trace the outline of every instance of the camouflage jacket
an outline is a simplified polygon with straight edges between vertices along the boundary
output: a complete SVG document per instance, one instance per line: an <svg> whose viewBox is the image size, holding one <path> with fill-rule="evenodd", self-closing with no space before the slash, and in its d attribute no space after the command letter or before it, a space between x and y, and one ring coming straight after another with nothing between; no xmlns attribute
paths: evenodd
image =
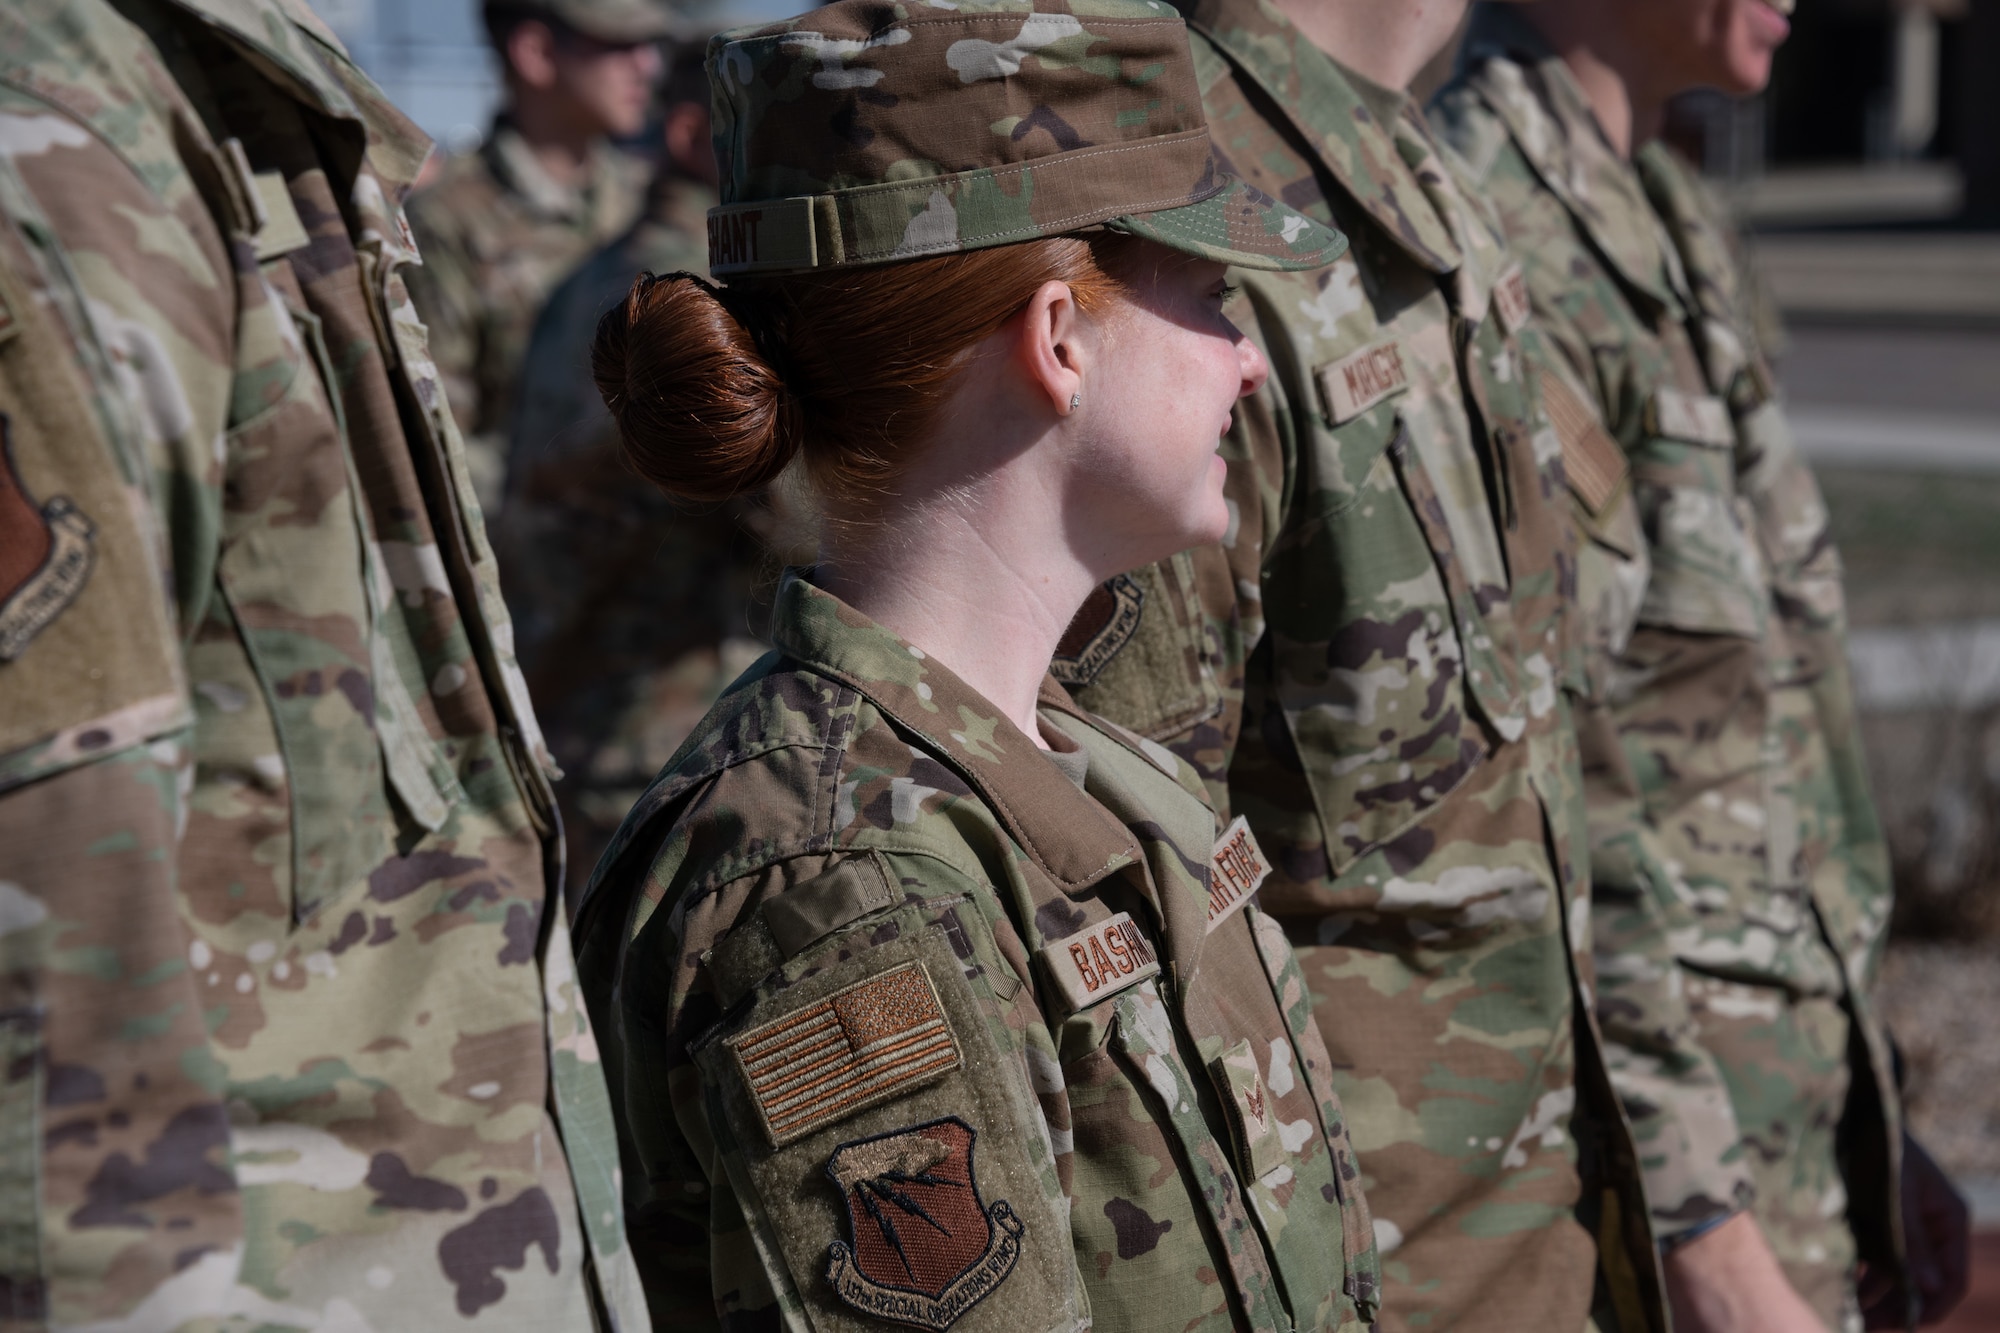
<svg viewBox="0 0 2000 1333"><path fill-rule="evenodd" d="M420 265L407 278L419 316L431 331L432 352L453 413L463 434L478 496L491 511L503 490L506 456L524 355L540 309L553 288L591 253L628 230L639 213L650 168L642 160L604 143L596 150L586 184L579 190L552 181L519 133L502 118L477 151L451 158L436 181L410 199L409 220L421 251Z"/></svg>
<svg viewBox="0 0 2000 1333"><path fill-rule="evenodd" d="M649 191L647 212L628 234L596 253L557 288L537 321L520 377L504 508L493 525L520 657L562 776L556 787L570 850L571 884L580 889L617 825L726 685L760 656L777 565L766 561L766 541L778 538L771 504L677 505L624 465L614 425L590 375L590 347L600 315L625 297L639 272L705 271L707 208L715 202L712 188L666 174Z"/></svg>
<svg viewBox="0 0 2000 1333"><path fill-rule="evenodd" d="M1590 960L1569 946L1588 939L1580 789L1560 685L1572 654L1564 611L1574 593L1560 451L1528 378L1526 304L1517 269L1414 107L1400 94L1364 89L1264 3L1215 0L1190 15L1212 132L1230 171L1350 236L1351 254L1315 274L1238 275L1273 370L1266 391L1242 405L1224 449L1236 522L1221 549L1193 553L1111 584L1073 629L1058 667L1084 704L1168 744L1200 769L1229 813L1246 816L1277 867L1260 900L1294 939L1332 1051L1385 1257L1385 1316L1395 1328L1518 1322L1582 1329L1600 1287L1602 1327L1641 1328L1662 1317L1636 1164L1580 998Z"/></svg>
<svg viewBox="0 0 2000 1333"><path fill-rule="evenodd" d="M1053 760L945 667L796 576L786 577L774 613L775 651L730 689L620 830L579 916L580 963L624 1116L629 1215L658 1318L674 1327L881 1328L873 1315L936 1330L1359 1328L1374 1312L1377 1276L1370 1225L1310 1001L1282 933L1248 901L1258 853L1238 829L1219 842L1198 778L1166 751L1082 713L1050 682L1039 713Z"/></svg>
<svg viewBox="0 0 2000 1333"><path fill-rule="evenodd" d="M1892 1180L1897 1112L1883 1042L1865 1001L1889 913L1887 857L1865 781L1846 662L1840 568L1818 492L1789 432L1749 314L1751 303L1722 211L1663 146L1647 147L1629 164L1612 151L1566 67L1518 16L1483 6L1459 81L1441 95L1438 113L1521 252L1538 325L1597 420L1577 429L1608 433L1624 456L1630 499L1614 484L1579 506L1585 584L1632 587L1637 595L1599 604L1598 646L1582 708L1588 768L1601 1018L1644 1152L1656 1227L1670 1235L1744 1203L1750 1185L1724 1076L1695 1037L1682 970L1808 995L1843 996L1862 1036L1860 1107L1850 1185L1864 1255L1889 1263L1898 1246Z"/></svg>
<svg viewBox="0 0 2000 1333"><path fill-rule="evenodd" d="M397 204L428 148L303 6L284 0L21 0L0 9L0 728L0 1194L0 1328L416 1330L643 1327L647 1318L618 1217L609 1105L551 885L553 809L486 537L401 270L414 256Z"/></svg>

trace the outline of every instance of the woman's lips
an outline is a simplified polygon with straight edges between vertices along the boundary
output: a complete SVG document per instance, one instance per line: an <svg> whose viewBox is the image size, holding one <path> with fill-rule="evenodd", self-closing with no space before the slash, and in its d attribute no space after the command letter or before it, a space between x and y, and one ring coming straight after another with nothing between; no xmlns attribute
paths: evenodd
<svg viewBox="0 0 2000 1333"><path fill-rule="evenodd" d="M1794 7L1796 0L1749 0L1750 21L1759 38L1774 47L1783 43L1790 36L1791 26L1788 16Z"/></svg>

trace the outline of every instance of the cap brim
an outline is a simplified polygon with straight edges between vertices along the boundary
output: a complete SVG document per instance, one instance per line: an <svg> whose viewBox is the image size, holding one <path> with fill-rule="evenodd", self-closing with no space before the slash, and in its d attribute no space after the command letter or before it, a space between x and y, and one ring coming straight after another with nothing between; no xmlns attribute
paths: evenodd
<svg viewBox="0 0 2000 1333"><path fill-rule="evenodd" d="M1202 201L1155 212L1121 216L1106 223L1107 227L1148 239L1182 252L1244 268L1260 270L1306 270L1321 267L1340 257L1349 248L1346 236L1334 228L1314 220L1241 181L1226 177L1226 186Z"/></svg>
<svg viewBox="0 0 2000 1333"><path fill-rule="evenodd" d="M585 20L566 16L562 20L584 36L609 45L636 45L667 40L678 36L681 25L674 15L667 13L650 13L639 10L612 15L592 15Z"/></svg>

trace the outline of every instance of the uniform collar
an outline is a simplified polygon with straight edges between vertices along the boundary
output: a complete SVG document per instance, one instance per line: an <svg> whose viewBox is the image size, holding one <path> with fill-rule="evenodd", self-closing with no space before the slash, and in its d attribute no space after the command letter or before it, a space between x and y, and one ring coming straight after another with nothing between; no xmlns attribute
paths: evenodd
<svg viewBox="0 0 2000 1333"><path fill-rule="evenodd" d="M626 186L613 155L619 151L602 140L592 147L581 186L572 187L559 182L547 172L525 138L505 117L497 118L481 151L496 179L540 217L581 225L606 209L612 192Z"/></svg>
<svg viewBox="0 0 2000 1333"><path fill-rule="evenodd" d="M932 754L950 765L974 788L1036 865L1066 892L1078 892L1141 857L1134 834L1095 801L1078 799L1076 788L998 708L937 661L810 582L798 571L789 571L779 586L772 632L775 647L811 672L838 680L858 692L899 725L921 737ZM1058 687L1045 681L1044 700Z"/></svg>
<svg viewBox="0 0 2000 1333"><path fill-rule="evenodd" d="M1307 142L1323 166L1390 239L1429 271L1442 274L1456 269L1462 260L1454 238L1396 143L1398 129L1430 139L1417 108L1405 97L1401 112L1402 126L1385 125L1356 88L1350 76L1265 0L1196 0L1186 11L1189 24L1220 48L1240 76L1258 86Z"/></svg>
<svg viewBox="0 0 2000 1333"><path fill-rule="evenodd" d="M1675 293L1684 287L1638 173L1608 142L1586 97L1563 60L1534 26L1508 4L1479 4L1460 59L1467 80L1503 125L1544 185L1561 202L1600 253L1627 283L1669 308L1677 304Z"/></svg>
<svg viewBox="0 0 2000 1333"><path fill-rule="evenodd" d="M583 195L587 189L574 189L557 182L542 166L528 142L510 122L503 118L496 120L481 150L493 174L503 187L526 203L530 210L539 216L563 220L576 220L583 213ZM596 152L594 148L590 179L596 178Z"/></svg>
<svg viewBox="0 0 2000 1333"><path fill-rule="evenodd" d="M365 133L365 154L369 168L392 203L406 196L431 148L431 140L402 114L353 63L336 37L301 0L169 0L245 51L295 98L330 118L358 123ZM271 22L272 8L282 11L288 23Z"/></svg>
<svg viewBox="0 0 2000 1333"><path fill-rule="evenodd" d="M1740 287L1741 263L1730 236L1717 221L1724 211L1703 187L1691 165L1665 144L1656 140L1642 147L1633 162L1674 249L1695 308L1702 316L1700 332L1705 364L1716 392L1727 394L1733 381L1758 355L1742 338L1745 296Z"/></svg>

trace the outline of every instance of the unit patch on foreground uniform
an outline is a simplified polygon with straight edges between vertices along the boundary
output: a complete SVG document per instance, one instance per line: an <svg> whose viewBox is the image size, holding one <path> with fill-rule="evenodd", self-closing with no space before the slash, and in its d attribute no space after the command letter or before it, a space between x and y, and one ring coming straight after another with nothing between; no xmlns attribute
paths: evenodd
<svg viewBox="0 0 2000 1333"><path fill-rule="evenodd" d="M1129 913L1120 912L1071 936L1043 946L1039 952L1049 972L1073 1010L1081 1010L1157 974L1161 970L1151 944L1133 923Z"/></svg>
<svg viewBox="0 0 2000 1333"><path fill-rule="evenodd" d="M998 1288L1018 1263L1025 1228L1006 1199L984 1205L974 1178L975 1129L955 1116L840 1145L827 1161L826 1174L843 1193L852 1241L831 1243L825 1276L837 1295L850 1306L874 1317L927 1330L944 1330Z"/></svg>
<svg viewBox="0 0 2000 1333"><path fill-rule="evenodd" d="M1140 625L1144 602L1144 589L1130 574L1122 574L1095 588L1064 633L1049 670L1058 683L1074 687L1087 686L1135 635Z"/></svg>
<svg viewBox="0 0 2000 1333"><path fill-rule="evenodd" d="M773 1147L783 1146L820 1127L904 1094L959 1067L964 1061L924 965L911 962L843 990L728 1041Z"/></svg>
<svg viewBox="0 0 2000 1333"><path fill-rule="evenodd" d="M1213 849L1210 868L1207 931L1211 933L1248 902L1271 872L1271 867L1243 816L1238 816L1227 827Z"/></svg>
<svg viewBox="0 0 2000 1333"><path fill-rule="evenodd" d="M16 471L12 453L10 420L0 413L0 661L12 661L79 595L92 567L95 526L67 497L56 496L37 508Z"/></svg>

